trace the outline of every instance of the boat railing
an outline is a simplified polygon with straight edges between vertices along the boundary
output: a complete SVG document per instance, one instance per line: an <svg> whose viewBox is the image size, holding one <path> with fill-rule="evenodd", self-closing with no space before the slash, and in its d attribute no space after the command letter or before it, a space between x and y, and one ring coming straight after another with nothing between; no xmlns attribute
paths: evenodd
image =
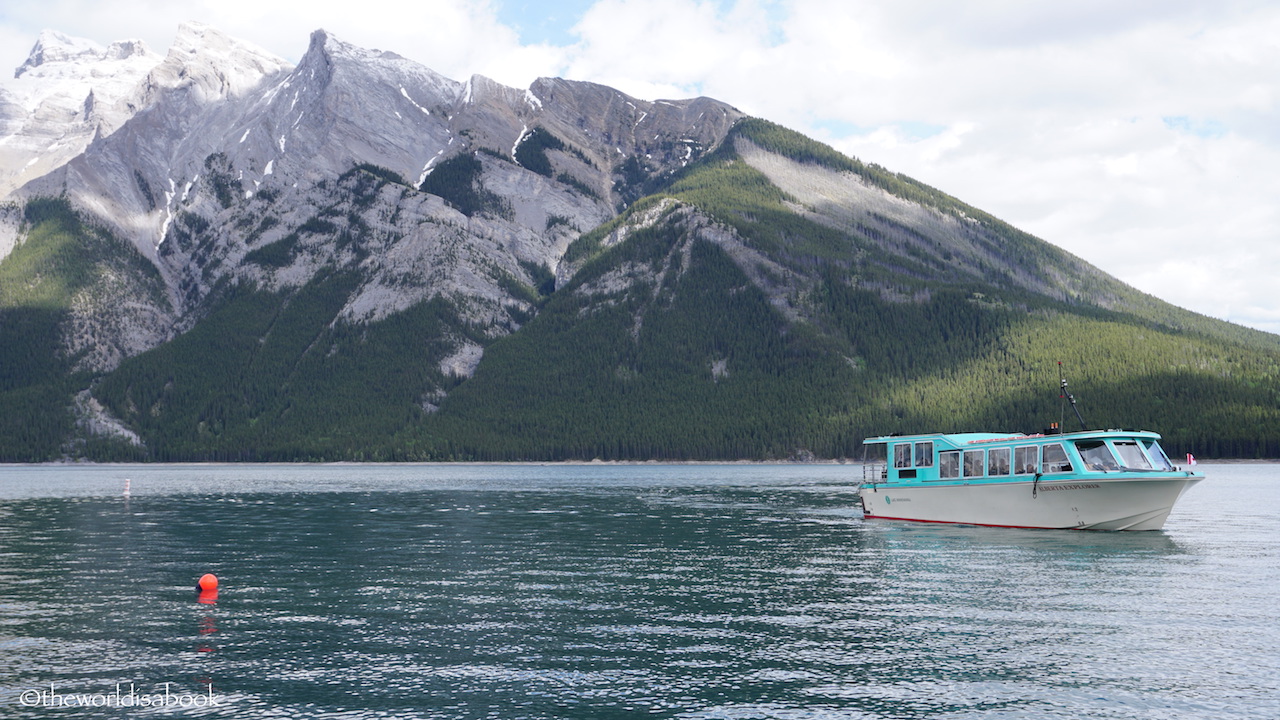
<svg viewBox="0 0 1280 720"><path fill-rule="evenodd" d="M887 463L872 463L870 464L863 464L863 483L879 483L887 480Z"/></svg>

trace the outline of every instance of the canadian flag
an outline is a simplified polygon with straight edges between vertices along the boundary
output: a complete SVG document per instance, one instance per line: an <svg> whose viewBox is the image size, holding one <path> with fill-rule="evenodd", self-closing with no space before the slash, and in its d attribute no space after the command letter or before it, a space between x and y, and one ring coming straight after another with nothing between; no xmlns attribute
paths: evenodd
<svg viewBox="0 0 1280 720"><path fill-rule="evenodd" d="M1197 462L1193 454L1187 453L1186 457L1188 466L1193 466L1197 464Z"/></svg>

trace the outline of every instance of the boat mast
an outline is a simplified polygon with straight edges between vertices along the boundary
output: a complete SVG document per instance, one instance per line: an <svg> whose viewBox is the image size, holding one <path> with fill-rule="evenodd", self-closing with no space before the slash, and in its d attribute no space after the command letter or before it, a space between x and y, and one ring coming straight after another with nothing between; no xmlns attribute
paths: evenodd
<svg viewBox="0 0 1280 720"><path fill-rule="evenodd" d="M1082 431L1087 431L1088 429L1077 406L1074 396L1067 390L1068 384L1064 372L1062 362L1058 361L1060 376L1060 398L1069 402L1080 424ZM1065 407L1063 413L1065 416Z"/></svg>

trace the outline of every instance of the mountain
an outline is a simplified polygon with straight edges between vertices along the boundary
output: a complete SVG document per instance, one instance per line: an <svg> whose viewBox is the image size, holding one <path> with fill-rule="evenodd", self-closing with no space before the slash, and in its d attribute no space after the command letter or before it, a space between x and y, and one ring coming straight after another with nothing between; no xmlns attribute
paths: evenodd
<svg viewBox="0 0 1280 720"><path fill-rule="evenodd" d="M545 78L520 91L479 76L458 83L391 52L363 49L318 30L296 67L207 26L187 23L163 60L133 41L108 48L44 33L19 73L25 100L3 97L5 178L14 178L0 214L0 459L76 457L171 460L697 458L853 456L863 435L903 430L1027 429L1056 416L1057 361L1064 361L1105 424L1142 424L1201 454L1273 454L1280 338L1189 313L1141 294L1079 259L933 189L706 98L644 101L596 84ZM73 149L57 156L38 149L54 136ZM71 118L77 92L81 108L112 108Z"/></svg>
<svg viewBox="0 0 1280 720"><path fill-rule="evenodd" d="M0 197L8 194L26 182L57 168L83 152L95 138L111 134L131 117L144 100L137 95L138 83L160 59L139 41L115 42L109 47L46 30L38 39L27 61L15 71L15 81L10 87L0 87L0 181Z"/></svg>

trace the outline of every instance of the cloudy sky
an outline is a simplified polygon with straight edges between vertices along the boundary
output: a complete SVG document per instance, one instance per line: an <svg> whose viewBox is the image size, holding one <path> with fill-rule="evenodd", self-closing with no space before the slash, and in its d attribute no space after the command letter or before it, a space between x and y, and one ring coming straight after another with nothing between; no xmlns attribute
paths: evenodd
<svg viewBox="0 0 1280 720"><path fill-rule="evenodd" d="M1280 333L1280 66L1280 4L1272 0L789 0L363 0L343 3L285 0L41 0L0 6L0 68L17 68L45 27L101 42L138 38L163 54L182 20L200 20L296 63L317 27L358 45L397 52L457 80L478 73L521 88L540 75L602 82L644 99L706 95L809 134L861 159L917 178L1067 250L1142 290L1197 312Z"/></svg>

